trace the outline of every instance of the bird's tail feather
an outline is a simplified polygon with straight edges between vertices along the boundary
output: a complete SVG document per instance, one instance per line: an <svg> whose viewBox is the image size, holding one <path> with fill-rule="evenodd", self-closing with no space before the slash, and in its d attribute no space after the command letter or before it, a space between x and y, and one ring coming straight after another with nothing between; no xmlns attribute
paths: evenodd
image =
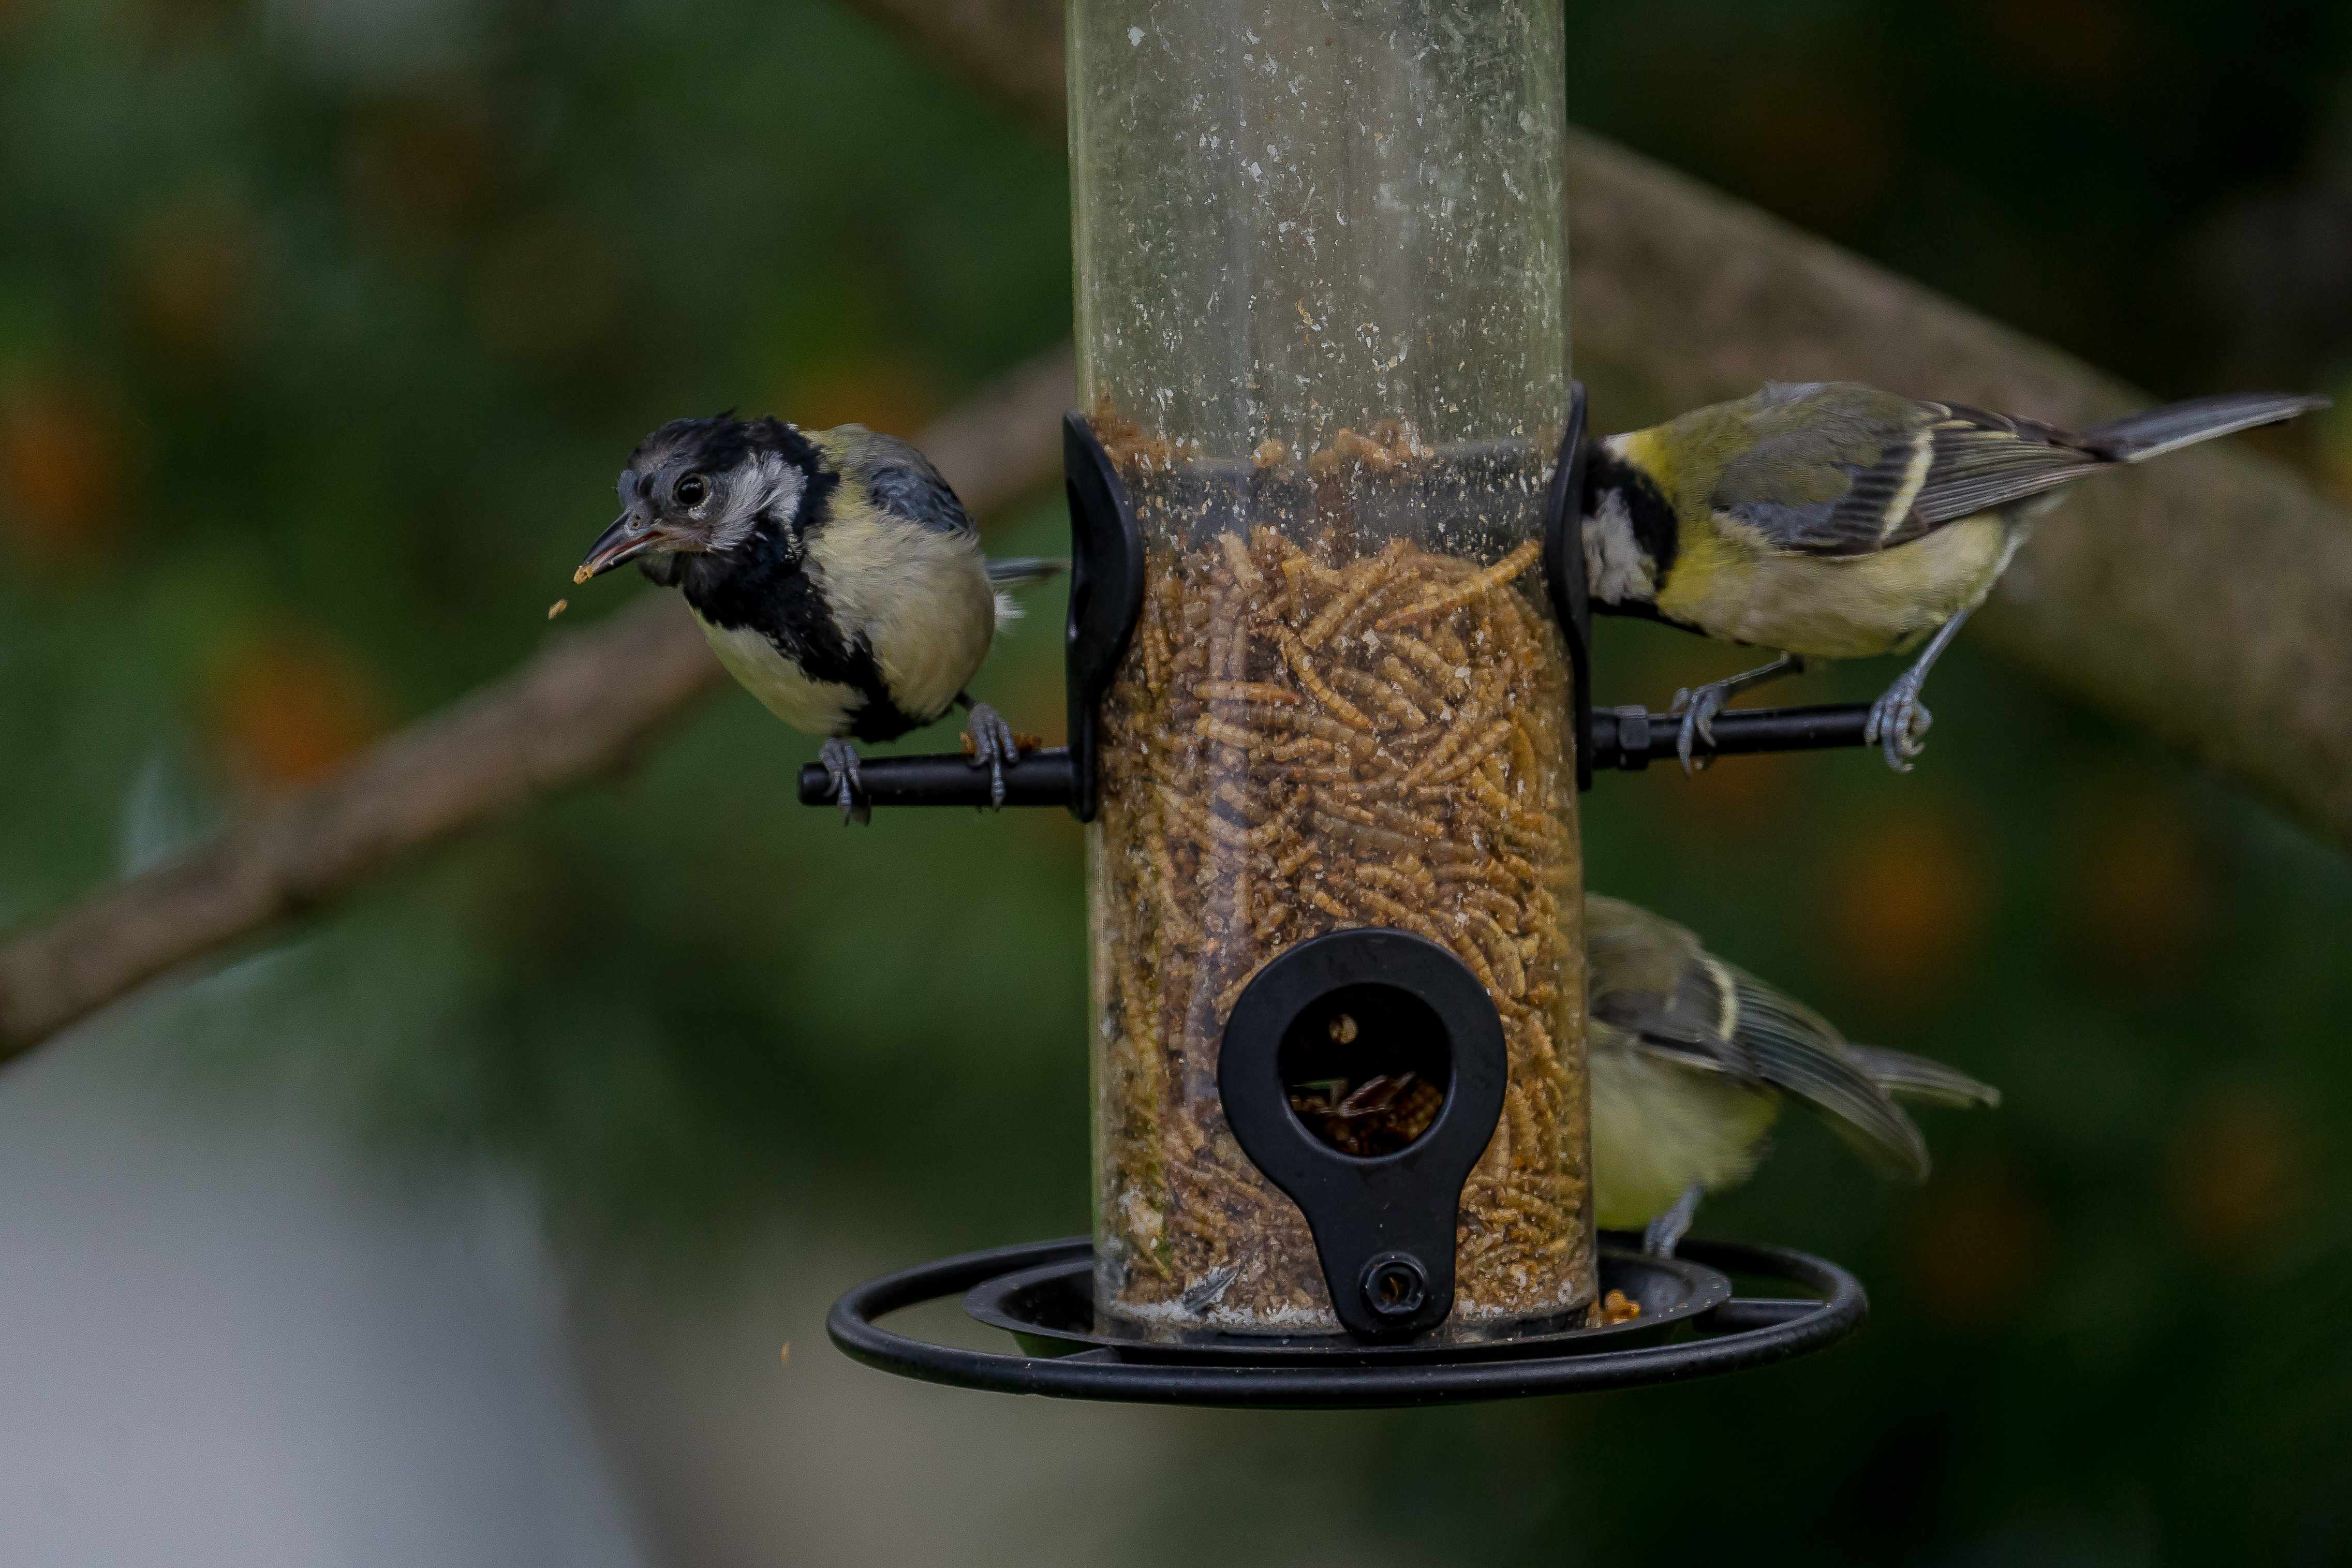
<svg viewBox="0 0 2352 1568"><path fill-rule="evenodd" d="M1024 610L1006 589L1037 584L1070 570L1068 558L1014 557L988 559L985 563L986 576L992 586L998 590L994 595L994 621L1001 631L1021 618Z"/></svg>
<svg viewBox="0 0 2352 1568"><path fill-rule="evenodd" d="M1047 580L1069 570L1070 563L1067 558L990 558L985 564L988 578L992 584L1001 587L1021 586Z"/></svg>
<svg viewBox="0 0 2352 1568"><path fill-rule="evenodd" d="M2085 432L2085 445L2095 452L2116 462L2136 463L2207 440L2283 421L2331 405L2326 397L2273 394L2244 394L2211 397L2171 404L2124 417Z"/></svg>
<svg viewBox="0 0 2352 1568"><path fill-rule="evenodd" d="M1924 1135L1882 1088L1848 1056L1843 1043L1819 1016L1745 972L1732 970L1738 1003L1734 1042L1745 1050L1757 1076L1819 1112L1832 1130L1883 1173L1924 1182L1930 1168Z"/></svg>
<svg viewBox="0 0 2352 1568"><path fill-rule="evenodd" d="M2001 1098L1998 1089L1931 1059L1887 1048L1846 1044L1843 1054L1881 1088L1896 1099L1916 1100L1960 1109L1999 1107Z"/></svg>

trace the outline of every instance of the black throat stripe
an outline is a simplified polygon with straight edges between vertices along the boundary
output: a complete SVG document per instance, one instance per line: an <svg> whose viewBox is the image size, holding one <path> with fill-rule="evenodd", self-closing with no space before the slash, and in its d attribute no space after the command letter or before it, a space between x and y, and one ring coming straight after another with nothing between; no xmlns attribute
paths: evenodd
<svg viewBox="0 0 2352 1568"><path fill-rule="evenodd" d="M1634 544L1651 563L1654 584L1663 587L1677 558L1679 546L1677 523L1674 508L1649 473L1597 443L1588 456L1584 517L1596 517L1603 501L1612 494L1621 499L1630 523Z"/></svg>
<svg viewBox="0 0 2352 1568"><path fill-rule="evenodd" d="M724 555L684 555L677 585L700 618L723 630L755 630L810 679L848 686L864 699L847 716L850 737L877 742L898 738L923 721L901 710L891 698L871 647L861 635L844 635L816 584L805 569L805 553L792 551L782 522L763 514L744 543ZM837 474L820 468L809 473L799 516L803 540L829 520L833 497L841 480Z"/></svg>

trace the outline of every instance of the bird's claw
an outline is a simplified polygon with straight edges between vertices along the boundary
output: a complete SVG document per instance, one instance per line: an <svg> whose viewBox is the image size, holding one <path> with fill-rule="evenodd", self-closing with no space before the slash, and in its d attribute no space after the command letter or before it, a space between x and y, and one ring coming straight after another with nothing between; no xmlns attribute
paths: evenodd
<svg viewBox="0 0 2352 1568"><path fill-rule="evenodd" d="M826 771L829 785L843 814L845 825L870 822L871 805L863 796L858 756L854 747L845 740L834 738L826 741L820 749L820 762Z"/></svg>
<svg viewBox="0 0 2352 1568"><path fill-rule="evenodd" d="M989 704L974 702L971 707L966 731L971 742L970 763L972 767L987 766L991 772L991 808L1002 809L1006 796L1003 768L1019 761L1016 736L1007 722Z"/></svg>
<svg viewBox="0 0 2352 1568"><path fill-rule="evenodd" d="M1925 737L1934 720L1931 712L1920 700L1920 683L1906 676L1899 678L1872 704L1865 728L1864 742L1880 744L1890 769L1901 773L1914 770L1911 760L1923 752Z"/></svg>
<svg viewBox="0 0 2352 1568"><path fill-rule="evenodd" d="M1666 715L1682 719L1677 736L1676 752L1686 777L1706 768L1712 757L1693 757L1696 742L1704 739L1711 748L1715 741L1713 720L1726 707L1727 691L1721 683L1710 683L1695 688L1677 689Z"/></svg>

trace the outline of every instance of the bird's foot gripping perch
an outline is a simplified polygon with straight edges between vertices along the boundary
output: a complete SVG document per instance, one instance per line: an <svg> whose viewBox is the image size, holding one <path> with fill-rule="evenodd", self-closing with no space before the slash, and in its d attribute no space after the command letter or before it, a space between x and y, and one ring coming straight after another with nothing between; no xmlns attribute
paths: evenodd
<svg viewBox="0 0 2352 1568"><path fill-rule="evenodd" d="M1924 751L1924 739L1934 720L1931 712L1919 699L1924 672L1915 669L1904 672L1872 705L1864 733L1865 743L1880 743L1890 769L1903 773L1913 770L1913 760Z"/></svg>
<svg viewBox="0 0 2352 1568"><path fill-rule="evenodd" d="M1716 681L1676 690L1666 716L1682 720L1675 749L1686 776L1705 766L1707 759L1694 760L1695 745L1702 739L1712 748L1715 741L1713 720L1723 710L1731 697L1787 674L1802 674L1806 664L1801 656L1785 654L1769 664Z"/></svg>
<svg viewBox="0 0 2352 1568"><path fill-rule="evenodd" d="M1005 802L1004 768L1017 763L1020 750L1017 737L1007 722L988 704L971 701L966 728L967 750L971 767L988 767L991 773L991 808L1001 809Z"/></svg>
<svg viewBox="0 0 2352 1568"><path fill-rule="evenodd" d="M859 772L859 758L853 745L845 740L836 737L825 741L820 750L819 760L825 770L835 800L843 812L845 825L870 822L871 805L864 797Z"/></svg>

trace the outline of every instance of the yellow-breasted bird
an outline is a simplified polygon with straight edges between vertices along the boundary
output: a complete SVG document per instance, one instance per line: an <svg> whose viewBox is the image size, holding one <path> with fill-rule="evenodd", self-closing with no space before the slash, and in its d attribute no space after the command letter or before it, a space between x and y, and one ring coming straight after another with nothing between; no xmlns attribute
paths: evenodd
<svg viewBox="0 0 2352 1568"><path fill-rule="evenodd" d="M1060 563L984 560L976 527L938 470L909 443L853 425L811 432L771 417L744 421L724 415L667 423L638 445L616 483L622 510L574 573L580 583L634 559L650 580L679 589L722 666L768 709L794 728L826 738L820 754L845 819L865 820L855 741L889 741L966 705L972 765L991 769L992 801L1003 803L1003 769L1018 762L1014 735L994 710L965 692L1002 623L1019 612L999 587L1052 575Z"/></svg>
<svg viewBox="0 0 2352 1568"><path fill-rule="evenodd" d="M1896 1100L1906 1099L1958 1107L1998 1105L1998 1090L1928 1058L1850 1043L1819 1014L1712 955L1688 929L1633 904L1595 894L1585 901L1593 1184L1597 1219L1605 1228L1645 1227L1644 1250L1671 1257L1705 1193L1738 1185L1750 1174L1785 1097L1807 1105L1884 1174L1925 1180L1930 1167L1925 1140Z"/></svg>
<svg viewBox="0 0 2352 1568"><path fill-rule="evenodd" d="M1968 616L1986 598L2057 488L2091 474L2327 406L2326 398L2264 394L2214 397L2161 406L2080 433L1948 403L1923 402L1853 383L1782 384L1599 443L1589 460L1583 534L1590 595L1597 604L1780 654L1771 664L1676 695L1680 752L1687 771L1695 735L1712 739L1712 720L1730 696L1817 659L1839 659L1919 650L1917 658L1873 705L1867 732L1896 771L1907 771L1932 718L1918 698L1927 670Z"/></svg>

